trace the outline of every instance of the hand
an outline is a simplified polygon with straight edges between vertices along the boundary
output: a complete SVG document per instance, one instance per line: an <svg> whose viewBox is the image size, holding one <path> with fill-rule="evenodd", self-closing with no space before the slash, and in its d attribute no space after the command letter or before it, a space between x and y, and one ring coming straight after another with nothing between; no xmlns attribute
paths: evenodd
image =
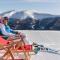
<svg viewBox="0 0 60 60"><path fill-rule="evenodd" d="M13 38L13 36L9 36L7 40L12 41L13 41L14 36Z"/></svg>
<svg viewBox="0 0 60 60"><path fill-rule="evenodd" d="M18 34L21 38L25 38L26 36L25 37L24 33L19 32Z"/></svg>

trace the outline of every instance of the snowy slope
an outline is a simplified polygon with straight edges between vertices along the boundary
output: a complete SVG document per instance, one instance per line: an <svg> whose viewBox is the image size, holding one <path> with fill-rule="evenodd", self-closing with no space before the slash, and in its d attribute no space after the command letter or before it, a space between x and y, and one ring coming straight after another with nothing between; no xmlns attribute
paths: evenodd
<svg viewBox="0 0 60 60"><path fill-rule="evenodd" d="M25 34L26 34L27 38L30 42L33 42L34 41L39 44L43 44L44 46L56 49L60 49L60 31L48 31L50 30L45 31L39 30L41 31L37 30L33 31L34 30L19 30L22 32ZM30 41L30 40L31 40L32 41Z"/></svg>
<svg viewBox="0 0 60 60"><path fill-rule="evenodd" d="M31 57L31 60L60 60L60 55L57 55L48 53L42 52L38 52L40 53L36 55Z"/></svg>
<svg viewBox="0 0 60 60"><path fill-rule="evenodd" d="M60 32L58 31L23 31L27 36L29 40L35 41L36 43L45 45L46 46L57 50L58 49L59 51L60 47L60 39L59 35L60 37ZM60 60L60 55L57 55L48 53L40 52L40 53L32 57L32 60ZM36 58L35 59L35 57L36 57Z"/></svg>
<svg viewBox="0 0 60 60"><path fill-rule="evenodd" d="M21 30L23 31L19 31L25 33L27 37L27 38L29 41L33 41L39 44L43 44L46 48L47 47L57 50L60 50L60 31L31 31L25 30L27 31ZM31 56L31 60L60 60L60 55L49 53L44 52L40 52L36 55Z"/></svg>

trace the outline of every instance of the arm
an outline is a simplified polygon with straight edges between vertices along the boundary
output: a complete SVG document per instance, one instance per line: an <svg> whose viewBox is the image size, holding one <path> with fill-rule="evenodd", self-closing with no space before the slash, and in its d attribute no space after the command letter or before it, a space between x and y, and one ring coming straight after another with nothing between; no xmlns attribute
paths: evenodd
<svg viewBox="0 0 60 60"><path fill-rule="evenodd" d="M18 32L11 29L9 30L14 34L18 34Z"/></svg>

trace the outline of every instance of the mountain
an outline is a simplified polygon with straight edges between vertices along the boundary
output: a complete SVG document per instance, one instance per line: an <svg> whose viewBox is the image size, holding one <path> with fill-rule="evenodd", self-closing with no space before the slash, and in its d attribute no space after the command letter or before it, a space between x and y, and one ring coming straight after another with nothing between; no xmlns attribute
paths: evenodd
<svg viewBox="0 0 60 60"><path fill-rule="evenodd" d="M12 11L5 12L0 14L0 15L4 17L5 16L9 17L9 24L11 27L11 28L19 30L60 30L60 16L58 15L54 15L46 13L41 13L37 11L33 10L34 11L30 10L24 10L20 11L10 10Z"/></svg>

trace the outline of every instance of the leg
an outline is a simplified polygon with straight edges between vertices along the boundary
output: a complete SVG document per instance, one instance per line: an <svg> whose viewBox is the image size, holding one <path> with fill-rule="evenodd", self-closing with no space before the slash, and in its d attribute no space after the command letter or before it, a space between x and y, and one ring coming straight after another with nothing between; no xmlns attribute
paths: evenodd
<svg viewBox="0 0 60 60"><path fill-rule="evenodd" d="M25 60L30 60L30 56L28 51L26 51L24 47L21 46L23 46L25 45L24 41L21 41L21 45L20 44L21 47L23 50L25 56Z"/></svg>

